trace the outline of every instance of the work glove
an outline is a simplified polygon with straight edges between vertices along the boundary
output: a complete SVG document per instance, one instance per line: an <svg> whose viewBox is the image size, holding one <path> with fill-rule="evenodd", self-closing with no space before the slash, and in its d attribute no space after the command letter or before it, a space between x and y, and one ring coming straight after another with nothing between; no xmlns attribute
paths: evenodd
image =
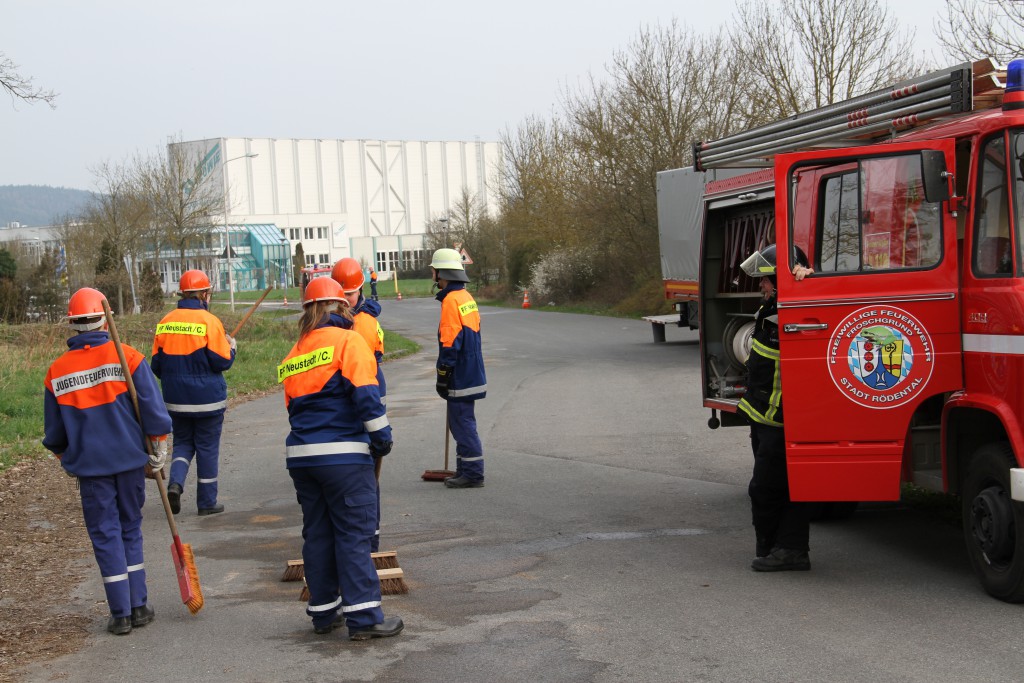
<svg viewBox="0 0 1024 683"><path fill-rule="evenodd" d="M166 435L162 437L150 437L152 449L148 464L152 474L162 469L166 462L168 451L167 439Z"/></svg>
<svg viewBox="0 0 1024 683"><path fill-rule="evenodd" d="M436 391L441 398L447 399L454 369L452 366L442 365L437 368Z"/></svg>
<svg viewBox="0 0 1024 683"><path fill-rule="evenodd" d="M375 458L380 458L386 456L391 452L393 445L393 441L382 441L378 442L372 442L370 445L370 453Z"/></svg>
<svg viewBox="0 0 1024 683"><path fill-rule="evenodd" d="M230 336L232 335L224 334L227 340L232 351L236 351L237 347L237 343L234 337Z"/></svg>

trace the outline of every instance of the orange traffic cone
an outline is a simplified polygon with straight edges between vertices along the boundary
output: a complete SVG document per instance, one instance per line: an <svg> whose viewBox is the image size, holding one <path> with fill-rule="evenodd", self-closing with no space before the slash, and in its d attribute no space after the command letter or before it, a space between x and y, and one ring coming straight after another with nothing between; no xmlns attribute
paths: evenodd
<svg viewBox="0 0 1024 683"><path fill-rule="evenodd" d="M396 297L398 301L401 301L402 299L402 294L399 292L398 292Z"/></svg>
<svg viewBox="0 0 1024 683"><path fill-rule="evenodd" d="M524 290L524 296L522 304L522 309L529 309L530 307L529 293L528 290Z"/></svg>
<svg viewBox="0 0 1024 683"><path fill-rule="evenodd" d="M288 304L287 296L288 295L284 294L283 299L283 306L287 306Z"/></svg>

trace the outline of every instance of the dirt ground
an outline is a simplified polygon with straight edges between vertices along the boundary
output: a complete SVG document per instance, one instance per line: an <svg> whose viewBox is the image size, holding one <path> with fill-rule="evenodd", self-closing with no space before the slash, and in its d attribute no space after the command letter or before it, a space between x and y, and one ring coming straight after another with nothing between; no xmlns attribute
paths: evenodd
<svg viewBox="0 0 1024 683"><path fill-rule="evenodd" d="M53 658L78 650L88 635L105 625L106 606L86 604L71 597L75 587L95 568L88 536L84 526L75 479L67 476L55 459L41 458L23 462L0 474L0 683L10 683L18 679L17 670L34 661Z"/></svg>

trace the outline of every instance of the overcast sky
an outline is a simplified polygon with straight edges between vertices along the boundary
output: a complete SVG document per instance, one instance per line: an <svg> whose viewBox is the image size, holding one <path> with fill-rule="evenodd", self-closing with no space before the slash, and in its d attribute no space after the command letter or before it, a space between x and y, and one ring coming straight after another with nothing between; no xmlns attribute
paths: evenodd
<svg viewBox="0 0 1024 683"><path fill-rule="evenodd" d="M40 86L57 91L56 109L17 102L0 93L0 185L31 184L94 189L90 168L103 161L124 161L137 152L156 152L174 135L187 140L220 137L252 137L434 140L497 140L502 129L516 126L531 114L545 116L556 108L564 86L593 73L599 77L614 51L626 47L644 25L667 25L674 17L700 33L715 31L734 15L734 0L620 0L488 2L484 0L378 1L368 0L175 0L5 0L0 11L0 49ZM915 32L921 52L934 50L933 22L942 7L942 0L885 0L896 19Z"/></svg>

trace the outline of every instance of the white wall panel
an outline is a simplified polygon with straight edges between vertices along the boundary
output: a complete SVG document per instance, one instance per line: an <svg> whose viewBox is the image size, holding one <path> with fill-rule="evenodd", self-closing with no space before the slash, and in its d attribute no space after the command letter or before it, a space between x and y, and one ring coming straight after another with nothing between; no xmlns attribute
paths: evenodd
<svg viewBox="0 0 1024 683"><path fill-rule="evenodd" d="M349 255L372 262L374 250L420 249L427 224L450 213L466 187L492 214L497 213L498 183L502 152L498 142L269 139L265 138L227 138L180 143L209 151L219 144L222 150L221 161L253 153L259 156L230 162L214 171L230 185L231 222L273 223L282 228L330 227L329 240L301 240L307 253L330 251L332 260Z"/></svg>

